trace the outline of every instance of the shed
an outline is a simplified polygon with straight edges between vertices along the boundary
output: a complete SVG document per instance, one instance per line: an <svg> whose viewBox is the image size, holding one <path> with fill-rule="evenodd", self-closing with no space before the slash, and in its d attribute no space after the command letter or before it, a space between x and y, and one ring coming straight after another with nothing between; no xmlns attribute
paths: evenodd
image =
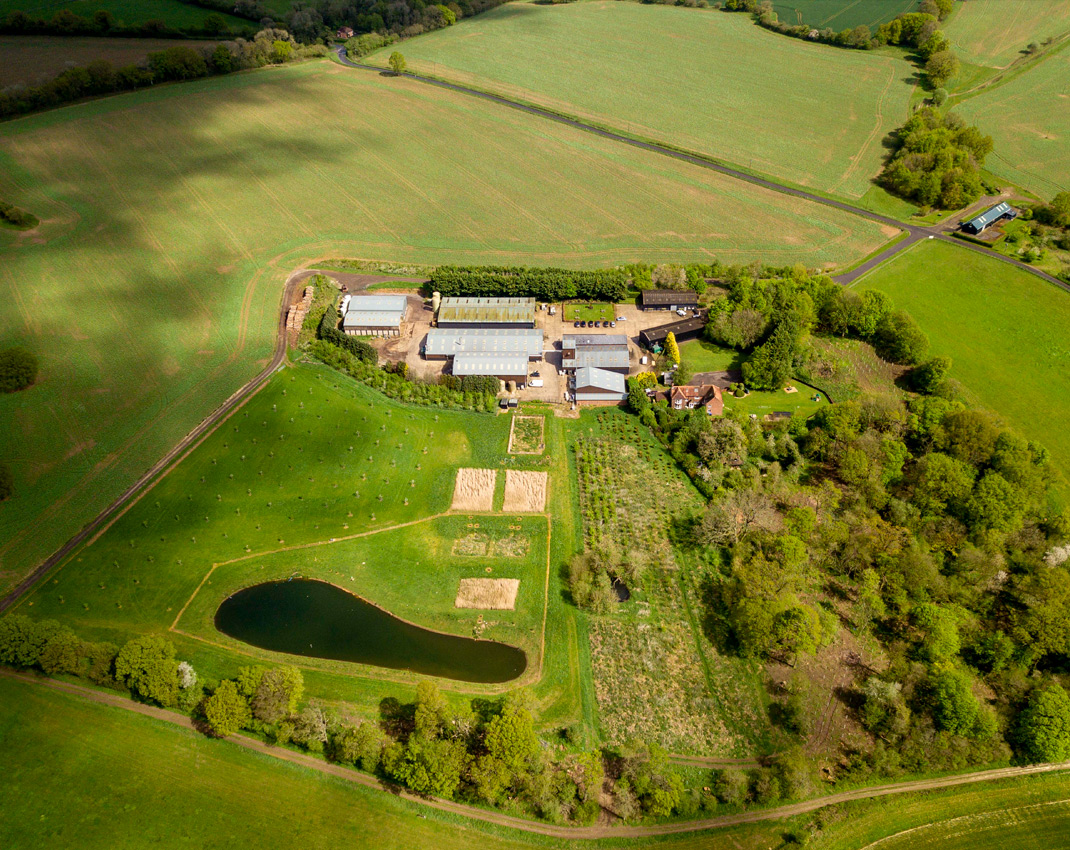
<svg viewBox="0 0 1070 850"><path fill-rule="evenodd" d="M508 327L535 328L535 298L444 297L439 308L437 323L439 328L487 328Z"/></svg>
<svg viewBox="0 0 1070 850"><path fill-rule="evenodd" d="M585 367L593 367L627 374L630 368L630 359L627 336L620 334L564 334L562 340L562 369L569 371Z"/></svg>
<svg viewBox="0 0 1070 850"><path fill-rule="evenodd" d="M491 376L524 384L527 380L528 357L524 354L493 354L461 353L453 358L452 373L461 377L469 375L482 376Z"/></svg>
<svg viewBox="0 0 1070 850"><path fill-rule="evenodd" d="M678 342L699 337L706 324L706 315L700 315L641 331L639 335L640 344L651 350L655 345L663 344L668 334L672 332Z"/></svg>
<svg viewBox="0 0 1070 850"><path fill-rule="evenodd" d="M641 291L641 307L645 310L662 310L695 309L698 305L698 294L690 290L677 290L652 289Z"/></svg>
<svg viewBox="0 0 1070 850"><path fill-rule="evenodd" d="M424 345L424 356L430 360L444 360L463 353L488 354L524 354L531 360L541 359L543 352L543 330L536 328L431 328Z"/></svg>
<svg viewBox="0 0 1070 850"><path fill-rule="evenodd" d="M1005 202L1002 202L962 225L963 231L973 234L979 234L992 224L1004 218L1013 219L1018 216L1018 211Z"/></svg>
<svg viewBox="0 0 1070 850"><path fill-rule="evenodd" d="M588 366L577 369L573 382L576 402L619 402L627 399L625 377L619 373Z"/></svg>
<svg viewBox="0 0 1070 850"><path fill-rule="evenodd" d="M407 298L403 295L376 296L360 295L347 296L342 328L347 335L368 336L398 336L407 308Z"/></svg>

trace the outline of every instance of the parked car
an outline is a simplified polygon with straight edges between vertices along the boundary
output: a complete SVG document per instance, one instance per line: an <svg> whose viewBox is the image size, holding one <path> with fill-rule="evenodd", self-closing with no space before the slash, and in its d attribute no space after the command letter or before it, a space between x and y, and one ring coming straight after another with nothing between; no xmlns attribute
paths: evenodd
<svg viewBox="0 0 1070 850"><path fill-rule="evenodd" d="M626 321L626 317L624 316L618 316L617 319L617 321Z"/></svg>
<svg viewBox="0 0 1070 850"><path fill-rule="evenodd" d="M537 371L533 371L531 374L531 377L539 377L540 375L541 374Z"/></svg>
<svg viewBox="0 0 1070 850"><path fill-rule="evenodd" d="M615 328L616 327L616 323L615 321L611 321L609 324L611 328Z"/></svg>
<svg viewBox="0 0 1070 850"><path fill-rule="evenodd" d="M581 323L578 321L574 321L574 328L579 328Z"/></svg>

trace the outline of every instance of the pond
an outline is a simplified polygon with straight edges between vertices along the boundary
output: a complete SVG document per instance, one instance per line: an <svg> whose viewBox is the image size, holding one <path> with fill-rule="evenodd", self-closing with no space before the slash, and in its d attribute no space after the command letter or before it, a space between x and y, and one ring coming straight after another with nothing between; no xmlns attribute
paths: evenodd
<svg viewBox="0 0 1070 850"><path fill-rule="evenodd" d="M228 636L266 650L304 656L353 662L476 683L502 683L518 677L526 668L527 658L523 651L507 644L440 633L415 626L336 586L319 580L296 579L259 584L237 592L220 604L215 617L215 627Z"/></svg>

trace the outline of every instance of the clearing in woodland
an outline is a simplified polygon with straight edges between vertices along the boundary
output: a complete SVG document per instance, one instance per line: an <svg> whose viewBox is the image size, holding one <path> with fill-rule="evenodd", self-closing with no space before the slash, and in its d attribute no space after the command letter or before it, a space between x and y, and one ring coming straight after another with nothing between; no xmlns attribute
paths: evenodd
<svg viewBox="0 0 1070 850"><path fill-rule="evenodd" d="M405 44L404 54L411 70L469 84L717 158L800 185L854 199L866 194L882 165L882 138L906 119L913 85L910 66L895 56L840 49L777 36L754 25L749 15L600 0L567 4L511 3ZM375 53L368 61L385 66L391 48Z"/></svg>
<svg viewBox="0 0 1070 850"><path fill-rule="evenodd" d="M1053 465L1070 477L1070 381L1070 355L1065 330L1070 322L1070 300L1066 293L1032 275L1000 261L941 242L924 241L903 252L859 281L858 288L884 291L897 304L906 307L930 338L932 354L952 357L951 373L982 406L1001 414L1007 424L1026 437L1040 442L1051 452Z"/></svg>
<svg viewBox="0 0 1070 850"><path fill-rule="evenodd" d="M956 4L955 14L943 26L956 54L965 62L997 68L1005 68L1023 55L1023 51L1032 43L1041 44L1047 39L1070 33L1070 0L970 0Z"/></svg>
<svg viewBox="0 0 1070 850"><path fill-rule="evenodd" d="M1070 76L1070 48L1064 48L1050 54L1024 73L962 102L955 110L994 139L994 152L986 159L986 168L995 174L1036 193L1047 201L1060 191L1070 190L1070 92L1066 86Z"/></svg>
<svg viewBox="0 0 1070 850"><path fill-rule="evenodd" d="M255 375L271 356L283 280L303 263L334 256L426 263L505 263L596 267L626 262L701 260L842 263L866 255L887 238L881 226L832 209L793 199L473 98L319 61L138 91L11 121L0 126L0 198L36 214L43 222L35 231L0 230L0 319L5 345L24 345L41 358L39 382L27 391L0 398L0 459L15 475L15 494L0 511L0 592L7 589L91 518L243 383Z"/></svg>

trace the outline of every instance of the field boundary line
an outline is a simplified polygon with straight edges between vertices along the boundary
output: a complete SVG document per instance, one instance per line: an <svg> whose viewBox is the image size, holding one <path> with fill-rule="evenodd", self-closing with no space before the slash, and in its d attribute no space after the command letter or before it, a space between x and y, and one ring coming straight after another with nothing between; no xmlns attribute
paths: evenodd
<svg viewBox="0 0 1070 850"><path fill-rule="evenodd" d="M636 838L700 832L735 825L780 819L809 812L840 803L921 791L935 790L996 780L1070 770L1070 762L993 769L930 780L916 780L850 791L774 808L681 823L608 827L604 826L566 827L537 822L438 798L421 796L377 778L301 753L272 746L246 735L234 734L222 740L269 757L285 761L368 788L385 792L414 803L486 823L511 828L538 835L568 839ZM105 692L43 676L35 676L0 668L0 676L29 684L48 688L100 704L132 712L189 730L197 731L190 718L177 712L138 703L121 695Z"/></svg>

